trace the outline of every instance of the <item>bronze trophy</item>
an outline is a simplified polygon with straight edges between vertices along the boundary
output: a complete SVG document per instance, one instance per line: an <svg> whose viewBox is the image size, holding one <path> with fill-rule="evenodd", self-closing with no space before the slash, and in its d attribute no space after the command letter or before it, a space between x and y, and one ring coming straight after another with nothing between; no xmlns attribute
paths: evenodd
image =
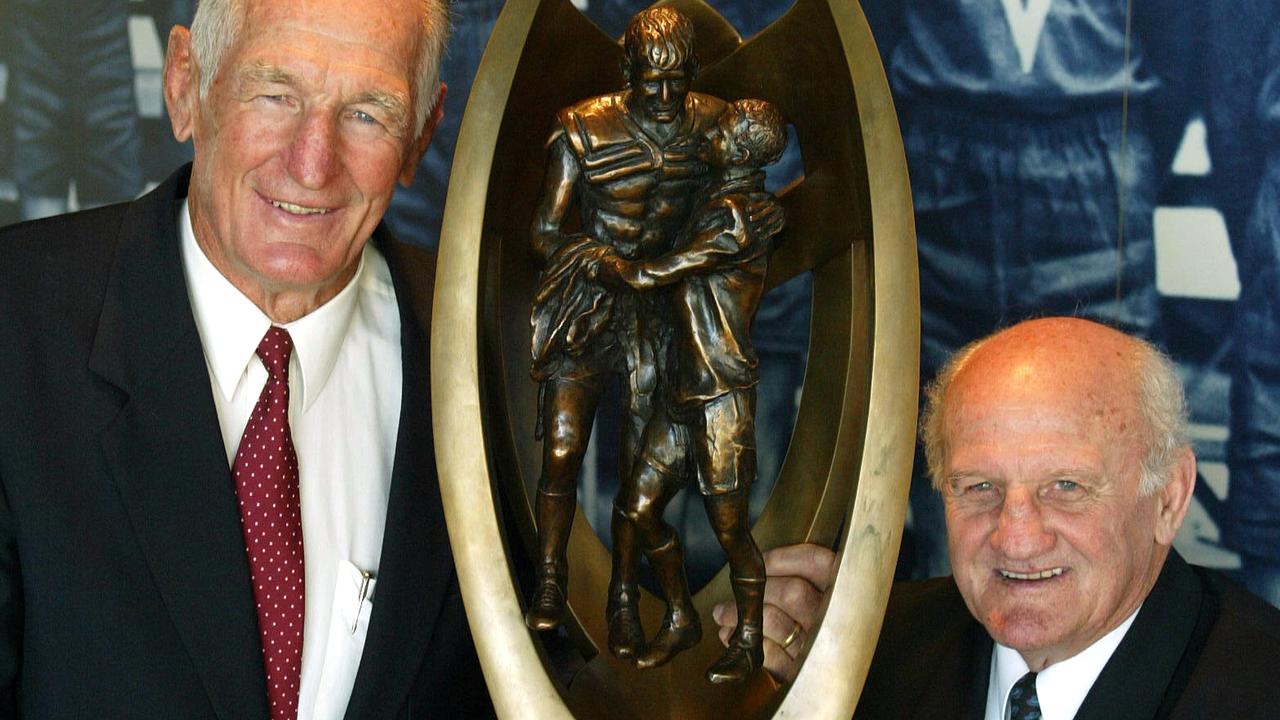
<svg viewBox="0 0 1280 720"><path fill-rule="evenodd" d="M918 333L914 240L902 147L884 76L860 10L853 1L803 0L748 43L708 6L696 0L662 3L634 16L621 42L606 37L565 0L511 0L494 28L460 132L438 266L432 346L435 429L444 501L468 615L496 706L503 717L849 717L869 663L895 563L914 443ZM805 270L814 273L814 312L809 365L795 431L775 490L754 529L748 526L746 491L755 478L754 405L758 369L748 330L763 293ZM760 668L764 574L757 541L765 547L808 540L837 546L842 552L823 622L805 648L798 678L782 689ZM623 389L618 493L613 502L611 554L576 510L577 477L603 387L617 380ZM704 589L689 591L679 537L661 515L675 491L695 484L728 564ZM806 175L775 196L763 189L764 168L782 153L788 120L797 134ZM727 647L701 625L711 605L735 598L740 620ZM535 565L533 581L521 590L513 580L509 553L524 553ZM577 662L542 647L560 626L576 648ZM643 555L653 571L662 598L646 598L636 573Z"/></svg>

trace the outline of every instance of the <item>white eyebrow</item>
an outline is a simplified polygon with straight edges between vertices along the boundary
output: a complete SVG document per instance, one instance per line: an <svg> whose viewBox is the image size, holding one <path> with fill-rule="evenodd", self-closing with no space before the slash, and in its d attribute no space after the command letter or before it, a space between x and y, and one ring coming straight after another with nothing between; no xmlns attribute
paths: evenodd
<svg viewBox="0 0 1280 720"><path fill-rule="evenodd" d="M293 74L275 65L263 62L256 62L240 69L238 75L241 80L254 81L292 86L297 86L297 79Z"/></svg>
<svg viewBox="0 0 1280 720"><path fill-rule="evenodd" d="M359 96L353 104L371 104L380 108L387 112L389 116L388 121L397 131L407 130L409 113L407 101L397 94L379 90L371 90Z"/></svg>
<svg viewBox="0 0 1280 720"><path fill-rule="evenodd" d="M371 104L387 112L388 122L398 134L407 131L409 114L408 103L406 99L395 93L375 89L361 94L351 104ZM242 68L238 74L241 81L259 82L294 87L298 87L300 83L294 74L276 65L259 61Z"/></svg>

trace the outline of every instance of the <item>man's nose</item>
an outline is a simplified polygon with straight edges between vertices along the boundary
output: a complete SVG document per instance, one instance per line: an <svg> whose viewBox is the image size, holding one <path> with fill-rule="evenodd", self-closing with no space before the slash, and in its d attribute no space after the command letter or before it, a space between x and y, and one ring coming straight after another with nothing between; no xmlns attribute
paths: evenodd
<svg viewBox="0 0 1280 720"><path fill-rule="evenodd" d="M671 84L665 81L660 84L660 94L661 100L665 103L670 102L673 95Z"/></svg>
<svg viewBox="0 0 1280 720"><path fill-rule="evenodd" d="M1006 557L1013 559L1032 559L1051 550L1055 541L1054 534L1047 528L1039 501L1032 489L1014 486L1007 490L1002 505L996 531L991 537L992 547Z"/></svg>
<svg viewBox="0 0 1280 720"><path fill-rule="evenodd" d="M320 110L307 113L301 124L297 126L294 138L289 148L288 167L291 176L301 185L310 189L321 189L336 173L338 168L337 153L338 134L335 119Z"/></svg>

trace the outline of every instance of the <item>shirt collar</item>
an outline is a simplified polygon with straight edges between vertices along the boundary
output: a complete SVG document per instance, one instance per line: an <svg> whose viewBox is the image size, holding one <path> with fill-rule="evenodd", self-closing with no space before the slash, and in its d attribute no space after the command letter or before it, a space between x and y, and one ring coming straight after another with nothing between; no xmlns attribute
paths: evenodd
<svg viewBox="0 0 1280 720"><path fill-rule="evenodd" d="M1036 675L1036 689L1044 720L1069 720L1074 717L1095 681L1131 626L1137 614L1136 610L1121 624L1075 656L1051 665ZM995 642L993 651L991 676L988 695L988 707L993 702L999 703L998 718L1008 718L1008 696L1014 684L1030 670L1019 652Z"/></svg>
<svg viewBox="0 0 1280 720"><path fill-rule="evenodd" d="M251 362L256 362L256 348L272 322L258 307L230 283L214 266L197 244L186 201L181 206L179 223L182 236L182 252L191 305L207 361L218 392L229 402L243 380ZM294 344L293 361L289 364L299 372L291 375L291 387L305 412L324 389L333 368L359 299L358 288L365 275L366 255L372 250L366 245L354 276L334 298L296 321L280 326L289 331Z"/></svg>

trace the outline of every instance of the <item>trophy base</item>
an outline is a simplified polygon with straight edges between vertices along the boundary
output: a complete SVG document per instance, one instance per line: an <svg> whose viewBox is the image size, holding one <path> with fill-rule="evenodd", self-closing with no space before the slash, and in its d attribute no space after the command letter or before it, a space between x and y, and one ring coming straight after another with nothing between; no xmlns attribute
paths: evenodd
<svg viewBox="0 0 1280 720"><path fill-rule="evenodd" d="M675 657L671 662L657 668L639 670L629 661L615 658L606 651L598 654L576 673L568 686L566 700L576 717L615 720L653 720L657 718L677 718L683 720L719 720L729 717L742 720L770 717L783 698L778 690L780 686L766 670L759 669L741 683L714 684L706 680L705 672L724 650L712 632L707 637L696 647Z"/></svg>

